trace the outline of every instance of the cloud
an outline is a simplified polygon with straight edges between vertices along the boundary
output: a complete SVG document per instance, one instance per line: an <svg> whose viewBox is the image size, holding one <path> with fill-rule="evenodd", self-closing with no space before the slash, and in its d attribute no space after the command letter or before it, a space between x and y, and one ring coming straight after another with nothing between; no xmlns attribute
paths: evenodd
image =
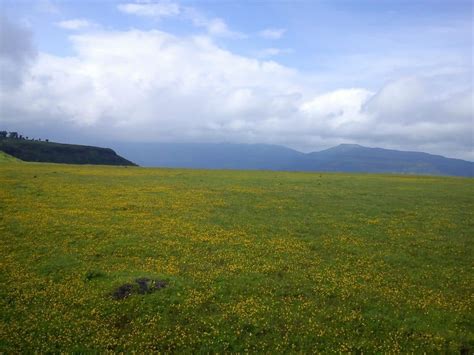
<svg viewBox="0 0 474 355"><path fill-rule="evenodd" d="M375 90L359 87L323 90L315 84L314 77L269 60L261 60L236 54L222 48L209 36L177 36L161 31L106 31L98 33L81 33L69 37L76 54L67 58L41 53L18 88L0 92L1 115L8 126L41 129L49 128L49 138L61 130L68 129L78 135L118 141L174 141L217 142L222 141L283 144L306 151L315 150L343 142L349 142L402 149L421 150L472 159L472 85L455 91L450 74L409 76L394 80ZM31 51L17 49L19 58Z"/></svg>
<svg viewBox="0 0 474 355"><path fill-rule="evenodd" d="M369 114L375 115L379 121L396 121L401 124L408 125L414 122L438 123L446 121L450 117L456 117L457 122L465 122L471 120L474 115L472 102L472 88L453 92L443 83L438 82L444 79L444 75L435 76L431 76L405 77L389 83L382 88L375 96L365 104L364 111Z"/></svg>
<svg viewBox="0 0 474 355"><path fill-rule="evenodd" d="M283 54L288 54L293 52L292 50L287 48L283 49L279 48L265 48L256 52L256 56L259 58L267 58L280 55Z"/></svg>
<svg viewBox="0 0 474 355"><path fill-rule="evenodd" d="M191 8L185 8L184 12L186 18L190 19L193 24L197 27L205 28L210 35L218 37L225 37L227 38L240 39L248 37L243 33L230 30L228 26L224 20L220 18L209 18L200 12L195 9Z"/></svg>
<svg viewBox="0 0 474 355"><path fill-rule="evenodd" d="M98 25L85 19L70 19L72 20L67 20L61 21L56 23L56 27L57 26L64 29L73 30L78 30L90 28L96 28L99 26Z"/></svg>
<svg viewBox="0 0 474 355"><path fill-rule="evenodd" d="M322 139L332 139L336 137L344 141L365 144L371 146L384 146L399 149L426 150L441 154L451 151L459 156L459 151L463 150L463 158L472 159L472 118L474 114L472 104L473 93L472 88L468 91L448 94L443 97L444 89L439 94L438 98L430 89L431 79L422 76L403 78L388 84L375 93L364 89L337 90L317 97L305 103L300 107L307 118L306 125L308 131L319 131Z"/></svg>
<svg viewBox="0 0 474 355"><path fill-rule="evenodd" d="M118 7L119 10L125 13L141 16L145 16L157 18L167 17L179 15L181 11L180 6L176 3L169 1L161 1L157 2L147 1L139 1L134 3L119 4Z"/></svg>
<svg viewBox="0 0 474 355"><path fill-rule="evenodd" d="M161 1L143 0L138 2L118 5L118 9L125 13L141 16L152 17L156 19L160 19L166 17L180 17L191 22L194 26L205 29L210 36L221 37L236 39L246 38L246 35L240 32L232 31L224 20L218 17L209 17L193 7L183 6L175 2L167 1Z"/></svg>
<svg viewBox="0 0 474 355"><path fill-rule="evenodd" d="M273 40L279 39L283 36L286 31L286 29L281 29L269 28L263 30L258 33L260 37Z"/></svg>
<svg viewBox="0 0 474 355"><path fill-rule="evenodd" d="M374 94L373 92L359 88L354 88L350 89L342 89L333 91L316 97L303 103L300 108L307 118L309 123L316 123L319 128L321 121L330 128L339 128L345 125L350 124L358 123L370 120L370 115L365 115L362 111L362 107Z"/></svg>
<svg viewBox="0 0 474 355"><path fill-rule="evenodd" d="M33 37L32 32L28 29L11 22L6 16L0 15L0 87L5 88L15 88L19 87L28 71L29 67L36 55L36 49L33 43Z"/></svg>
<svg viewBox="0 0 474 355"><path fill-rule="evenodd" d="M71 40L77 53L75 57L62 58L42 53L37 60L31 80L25 84L21 93L3 96L5 107L22 111L15 119L20 120L23 116L27 121L32 116L42 117L43 123L53 125L57 119L66 120L78 127L107 127L111 135L123 139L131 131L146 140L177 138L181 135L192 136L196 131L208 136L220 134L210 127L227 127L229 122L244 115L247 122L253 120L255 115L277 115L280 108L279 103L285 95L291 95L298 91L298 87L294 85L296 72L273 62L263 62L233 54L218 47L211 39L204 37L189 37L181 38L159 31L135 31L105 32L72 36ZM266 102L275 102L272 107L264 107ZM29 102L22 110L20 102Z"/></svg>

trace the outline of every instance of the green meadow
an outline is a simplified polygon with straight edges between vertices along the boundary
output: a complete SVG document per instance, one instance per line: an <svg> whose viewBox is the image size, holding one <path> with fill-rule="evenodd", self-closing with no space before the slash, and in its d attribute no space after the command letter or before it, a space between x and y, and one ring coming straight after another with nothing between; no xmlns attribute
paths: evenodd
<svg viewBox="0 0 474 355"><path fill-rule="evenodd" d="M0 352L160 351L167 352L433 352L466 353L474 350L474 278L473 273L474 179L419 176L162 169L22 163L0 156Z"/></svg>

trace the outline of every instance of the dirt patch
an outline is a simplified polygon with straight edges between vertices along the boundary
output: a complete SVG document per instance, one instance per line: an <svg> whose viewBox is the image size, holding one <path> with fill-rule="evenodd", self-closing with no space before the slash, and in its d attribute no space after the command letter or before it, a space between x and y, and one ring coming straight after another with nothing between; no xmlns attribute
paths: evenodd
<svg viewBox="0 0 474 355"><path fill-rule="evenodd" d="M151 293L166 287L166 282L161 280L155 280L147 278L139 278L135 280L139 288L138 292L141 294Z"/></svg>
<svg viewBox="0 0 474 355"><path fill-rule="evenodd" d="M166 287L167 285L168 284L164 281L156 280L154 283L154 290L158 290Z"/></svg>
<svg viewBox="0 0 474 355"><path fill-rule="evenodd" d="M134 294L149 294L157 291L166 287L167 283L162 280L156 280L144 277L135 280L135 284L131 284L129 283L119 286L112 294L113 299L117 300L121 300L126 298Z"/></svg>
<svg viewBox="0 0 474 355"><path fill-rule="evenodd" d="M132 284L124 284L119 287L113 292L112 297L116 300L120 300L126 298L131 295L134 287Z"/></svg>
<svg viewBox="0 0 474 355"><path fill-rule="evenodd" d="M140 278L135 280L135 281L138 285L139 289L138 291L140 294L144 294L148 292L149 288L149 284L151 280L147 278Z"/></svg>

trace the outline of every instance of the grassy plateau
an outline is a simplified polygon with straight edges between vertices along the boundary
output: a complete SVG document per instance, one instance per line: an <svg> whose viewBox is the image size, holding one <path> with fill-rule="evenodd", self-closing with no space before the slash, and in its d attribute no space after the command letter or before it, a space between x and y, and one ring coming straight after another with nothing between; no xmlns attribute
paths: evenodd
<svg viewBox="0 0 474 355"><path fill-rule="evenodd" d="M472 352L474 345L473 288L474 179L418 176L160 169L25 163L0 158L0 352L119 351L210 352L325 352L348 351L379 352Z"/></svg>

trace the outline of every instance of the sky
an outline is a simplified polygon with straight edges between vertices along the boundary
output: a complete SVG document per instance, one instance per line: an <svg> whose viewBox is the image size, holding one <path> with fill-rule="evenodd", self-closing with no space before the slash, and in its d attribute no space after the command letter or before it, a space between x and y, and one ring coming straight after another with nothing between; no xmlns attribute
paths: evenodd
<svg viewBox="0 0 474 355"><path fill-rule="evenodd" d="M473 28L473 6L471 0L375 0L291 1L209 0L205 1L105 0L66 1L52 0L0 0L0 128L34 137L73 143L106 145L110 142L202 142L263 143L284 145L305 152L321 150L342 143L425 152L474 161Z"/></svg>

